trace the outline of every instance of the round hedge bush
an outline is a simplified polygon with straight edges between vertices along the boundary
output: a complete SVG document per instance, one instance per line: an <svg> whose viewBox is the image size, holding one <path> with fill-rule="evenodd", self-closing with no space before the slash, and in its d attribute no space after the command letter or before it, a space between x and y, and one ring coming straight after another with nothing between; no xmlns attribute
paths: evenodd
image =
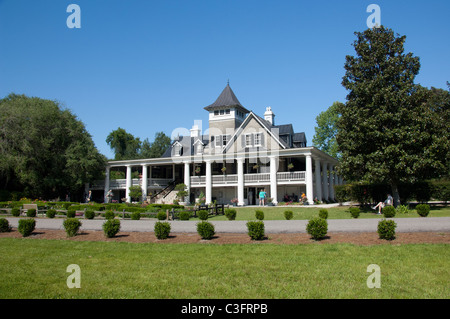
<svg viewBox="0 0 450 319"><path fill-rule="evenodd" d="M392 240L395 239L395 229L397 225L393 220L388 220L384 219L380 221L379 221L377 230L380 239Z"/></svg>
<svg viewBox="0 0 450 319"><path fill-rule="evenodd" d="M113 211L111 210L107 210L104 215L105 219L110 220L110 219L114 219L115 217L115 215Z"/></svg>
<svg viewBox="0 0 450 319"><path fill-rule="evenodd" d="M36 217L36 209L28 209L26 213L27 217Z"/></svg>
<svg viewBox="0 0 450 319"><path fill-rule="evenodd" d="M179 213L180 220L186 221L190 219L190 213L186 211L183 211Z"/></svg>
<svg viewBox="0 0 450 319"><path fill-rule="evenodd" d="M91 209L87 210L86 210L84 214L84 217L87 219L94 219L95 215L95 214L94 210L89 210Z"/></svg>
<svg viewBox="0 0 450 319"><path fill-rule="evenodd" d="M320 209L319 213L319 217L325 219L329 218L328 217L328 211L325 209Z"/></svg>
<svg viewBox="0 0 450 319"><path fill-rule="evenodd" d="M105 235L107 238L111 238L113 237L119 232L120 228L120 220L116 219L107 219L105 223L104 223L102 227Z"/></svg>
<svg viewBox="0 0 450 319"><path fill-rule="evenodd" d="M358 218L360 214L360 208L358 207L350 207L349 209L350 213L353 218Z"/></svg>
<svg viewBox="0 0 450 319"><path fill-rule="evenodd" d="M238 212L234 209L233 209L227 208L229 209L225 209L225 216L226 216L228 220L235 220L237 213Z"/></svg>
<svg viewBox="0 0 450 319"><path fill-rule="evenodd" d="M264 222L262 221L248 221L247 224L248 234L252 240L263 240L265 235L265 229Z"/></svg>
<svg viewBox="0 0 450 319"><path fill-rule="evenodd" d="M427 204L420 204L416 206L416 210L418 214L422 217L427 217L430 211L430 206Z"/></svg>
<svg viewBox="0 0 450 319"><path fill-rule="evenodd" d="M19 233L21 233L23 237L26 237L30 235L34 231L35 227L36 224L34 219L32 218L30 219L20 219L18 225L18 229Z"/></svg>
<svg viewBox="0 0 450 319"><path fill-rule="evenodd" d="M284 211L284 216L286 220L291 220L293 217L293 212L289 210L288 211Z"/></svg>
<svg viewBox="0 0 450 319"><path fill-rule="evenodd" d="M169 222L165 222L157 221L154 226L154 230L155 236L159 239L167 239L170 233L171 227L170 223Z"/></svg>
<svg viewBox="0 0 450 319"><path fill-rule="evenodd" d="M215 229L214 225L209 222L205 221L204 221L197 223L197 231L199 235L200 235L202 239L206 239L208 240L212 238L215 234Z"/></svg>
<svg viewBox="0 0 450 319"><path fill-rule="evenodd" d="M54 209L48 209L46 213L46 217L50 218L54 218L56 215L56 210Z"/></svg>
<svg viewBox="0 0 450 319"><path fill-rule="evenodd" d="M68 237L75 237L78 232L82 224L81 221L76 218L68 218L64 220L63 225L65 230Z"/></svg>
<svg viewBox="0 0 450 319"><path fill-rule="evenodd" d="M385 206L382 210L384 217L389 218L393 218L395 216L396 212L394 206Z"/></svg>
<svg viewBox="0 0 450 319"><path fill-rule="evenodd" d="M160 220L166 220L167 216L166 212L162 211L159 211L157 214L157 219Z"/></svg>
<svg viewBox="0 0 450 319"><path fill-rule="evenodd" d="M76 214L76 211L72 209L68 209L70 210L67 210L66 217L69 218L75 218Z"/></svg>
<svg viewBox="0 0 450 319"><path fill-rule="evenodd" d="M323 238L326 236L328 228L327 220L319 217L317 217L310 220L309 221L306 228L307 233L310 234L313 239L318 240Z"/></svg>
<svg viewBox="0 0 450 319"><path fill-rule="evenodd" d="M255 212L255 216L257 220L264 220L264 212L260 210L256 210Z"/></svg>
<svg viewBox="0 0 450 319"><path fill-rule="evenodd" d="M16 217L20 216L20 209L18 208L12 208L11 211L12 216Z"/></svg>
<svg viewBox="0 0 450 319"><path fill-rule="evenodd" d="M10 232L11 230L11 226L9 225L9 221L5 218L0 218L0 232Z"/></svg>
<svg viewBox="0 0 450 319"><path fill-rule="evenodd" d="M198 210L198 216L200 220L207 220L208 218L208 211L204 210L200 210L199 212Z"/></svg>

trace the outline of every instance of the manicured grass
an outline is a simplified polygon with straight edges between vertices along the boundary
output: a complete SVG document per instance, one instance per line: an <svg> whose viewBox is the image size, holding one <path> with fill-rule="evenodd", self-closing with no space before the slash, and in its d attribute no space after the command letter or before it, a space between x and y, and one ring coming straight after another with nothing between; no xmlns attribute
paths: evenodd
<svg viewBox="0 0 450 319"><path fill-rule="evenodd" d="M449 245L443 244L429 244L360 246L345 244L332 244L282 245L258 243L243 245L192 244L140 244L108 242L81 242L66 240L48 240L1 238L0 243L0 298L238 298L445 298L450 298L448 287L448 269L450 265ZM68 275L66 269L69 264L78 264L81 270L81 288L68 289L66 282ZM367 267L371 264L378 264L381 270L381 289L369 289L366 284L368 276Z"/></svg>
<svg viewBox="0 0 450 319"><path fill-rule="evenodd" d="M289 210L293 211L293 220L308 220L315 217L318 217L320 208L318 207L308 207L294 206L290 206L257 207L233 207L237 210L236 220L255 220L255 210L262 210L264 213L264 220L285 220L284 211ZM335 207L327 208L328 212L328 219L350 219L352 218L348 210L349 206L343 206L341 207ZM444 207L431 207L430 214L425 218L436 217L450 217L450 207ZM361 210L360 218L376 218L380 219L385 217L382 215L377 215L374 210ZM415 210L410 210L410 212L406 214L396 214L395 218L410 217L420 217ZM224 215L210 217L214 220L228 220Z"/></svg>

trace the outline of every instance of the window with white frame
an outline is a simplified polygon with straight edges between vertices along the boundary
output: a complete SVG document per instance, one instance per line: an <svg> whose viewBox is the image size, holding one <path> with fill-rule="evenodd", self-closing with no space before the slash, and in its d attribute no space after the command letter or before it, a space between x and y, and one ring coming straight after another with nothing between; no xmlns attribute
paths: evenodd
<svg viewBox="0 0 450 319"><path fill-rule="evenodd" d="M262 133L255 133L254 136L254 146L260 146L262 145L261 141L262 137Z"/></svg>
<svg viewBox="0 0 450 319"><path fill-rule="evenodd" d="M252 134L246 134L245 137L245 147L251 147L252 145Z"/></svg>

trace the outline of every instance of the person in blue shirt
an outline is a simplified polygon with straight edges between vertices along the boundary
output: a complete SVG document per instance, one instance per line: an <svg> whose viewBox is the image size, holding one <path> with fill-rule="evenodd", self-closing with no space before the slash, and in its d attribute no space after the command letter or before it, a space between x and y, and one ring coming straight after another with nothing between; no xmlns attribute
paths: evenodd
<svg viewBox="0 0 450 319"><path fill-rule="evenodd" d="M260 207L262 202L262 206L265 206L266 194L267 196L265 189L262 189L259 193L259 203Z"/></svg>

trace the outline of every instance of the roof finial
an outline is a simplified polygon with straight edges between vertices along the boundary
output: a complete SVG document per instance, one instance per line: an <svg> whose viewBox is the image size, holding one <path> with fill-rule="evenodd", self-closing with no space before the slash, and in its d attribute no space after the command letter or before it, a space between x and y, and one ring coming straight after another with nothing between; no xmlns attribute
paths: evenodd
<svg viewBox="0 0 450 319"><path fill-rule="evenodd" d="M227 81L227 85L229 86L229 78Z"/></svg>

